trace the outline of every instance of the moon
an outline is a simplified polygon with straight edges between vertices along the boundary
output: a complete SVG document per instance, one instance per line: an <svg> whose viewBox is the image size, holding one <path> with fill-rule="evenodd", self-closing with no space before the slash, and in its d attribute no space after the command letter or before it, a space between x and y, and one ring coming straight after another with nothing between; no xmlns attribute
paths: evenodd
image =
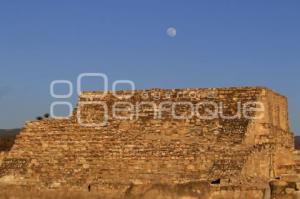
<svg viewBox="0 0 300 199"><path fill-rule="evenodd" d="M175 37L177 33L177 32L176 28L172 27L169 27L166 32L169 37Z"/></svg>

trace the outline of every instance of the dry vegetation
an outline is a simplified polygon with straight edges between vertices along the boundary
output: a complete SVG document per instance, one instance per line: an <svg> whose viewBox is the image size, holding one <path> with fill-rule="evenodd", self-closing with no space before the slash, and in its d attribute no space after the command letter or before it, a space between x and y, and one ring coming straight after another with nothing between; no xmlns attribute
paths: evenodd
<svg viewBox="0 0 300 199"><path fill-rule="evenodd" d="M12 186L0 186L0 199L117 199L121 197L109 195L100 195L97 193L90 192L86 191L74 191L52 190L40 190L29 188L23 188Z"/></svg>
<svg viewBox="0 0 300 199"><path fill-rule="evenodd" d="M15 141L16 137L17 133L18 135L19 129L7 130L1 130L0 128L0 151L9 151L13 145Z"/></svg>

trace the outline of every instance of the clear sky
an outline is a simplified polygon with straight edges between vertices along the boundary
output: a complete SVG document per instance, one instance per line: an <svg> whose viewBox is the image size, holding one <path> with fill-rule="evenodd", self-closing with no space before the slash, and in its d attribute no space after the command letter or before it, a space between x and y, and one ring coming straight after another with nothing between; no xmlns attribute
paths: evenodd
<svg viewBox="0 0 300 199"><path fill-rule="evenodd" d="M133 1L129 0L93 0L86 1L68 0L34 1L0 0L0 128L8 128L21 127L25 121L49 111L50 103L55 100L49 94L50 81L57 79L66 79L75 83L78 74L85 72L99 72L108 74L110 82L120 79L132 79L138 88L160 87L164 88L187 87L262 86L267 86L289 97L291 123L293 131L300 134L300 76L300 0L253 0L249 1L233 0L196 0L192 1L166 0ZM175 27L178 34L174 37L167 36L166 30L170 27ZM86 89L92 89L96 84L89 83ZM69 101L76 104L75 94Z"/></svg>

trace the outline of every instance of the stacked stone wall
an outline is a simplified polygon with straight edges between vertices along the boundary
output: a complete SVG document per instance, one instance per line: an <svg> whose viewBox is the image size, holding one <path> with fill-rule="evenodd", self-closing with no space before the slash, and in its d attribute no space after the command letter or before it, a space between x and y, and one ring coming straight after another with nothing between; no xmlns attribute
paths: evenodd
<svg viewBox="0 0 300 199"><path fill-rule="evenodd" d="M119 99L110 92L105 96L100 92L85 92L80 97L78 105L70 119L48 119L41 121L28 122L22 132L18 136L12 149L3 161L0 170L0 176L13 176L15 182L31 183L49 187L58 186L74 186L85 187L89 184L98 187L110 184L119 185L156 183L181 183L200 180L210 180L224 179L234 182L263 174L263 178L269 178L277 172L276 151L282 148L291 149L285 98L265 88L247 87L245 88L211 89L176 89L172 90L156 89L135 91L133 97L126 99ZM238 103L257 102L261 100L267 107L268 114L262 120L258 121L242 117L231 119L226 119L218 117L214 119L202 119L195 115L189 118L182 119L174 118L168 108L172 107L172 103L178 103L174 111L176 115L185 116L189 114L191 107L180 104L182 102L190 102L195 108L198 102L215 102L223 105L223 115L234 116L238 109ZM134 111L135 115L133 119L116 119L113 115L113 107L116 102L121 102L119 116L130 116ZM154 118L162 102L168 102L165 106L160 119ZM118 95L128 95L131 91L118 91ZM277 111L271 112L277 104L279 108L279 118ZM198 113L205 114L205 109L201 106ZM98 125L106 119L107 123L103 125ZM109 118L103 117L106 110ZM132 107L124 104L124 102L131 103ZM255 170L257 163L261 169ZM254 155L261 152L262 156ZM103 109L103 104L108 106Z"/></svg>

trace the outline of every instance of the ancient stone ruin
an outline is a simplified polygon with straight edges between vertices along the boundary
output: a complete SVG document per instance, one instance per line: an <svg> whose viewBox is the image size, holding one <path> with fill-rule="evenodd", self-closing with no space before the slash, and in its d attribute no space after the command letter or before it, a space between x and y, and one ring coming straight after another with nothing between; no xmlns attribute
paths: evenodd
<svg viewBox="0 0 300 199"><path fill-rule="evenodd" d="M237 191L241 194L248 192L252 198L267 198L266 193L270 191L269 182L295 176L294 139L289 127L288 118L288 107L287 98L267 88L255 87L235 88L187 89L159 89L110 92L83 92L79 99L78 105L69 119L48 119L28 122L18 136L11 150L4 154L0 162L0 182L25 186L33 186L43 188L69 188L108 192L117 191L130 195L134 199L134 194L129 192L139 186L144 188L151 185L172 186L186 186L190 183L204 183L206 187L207 197L220 196Z"/></svg>

